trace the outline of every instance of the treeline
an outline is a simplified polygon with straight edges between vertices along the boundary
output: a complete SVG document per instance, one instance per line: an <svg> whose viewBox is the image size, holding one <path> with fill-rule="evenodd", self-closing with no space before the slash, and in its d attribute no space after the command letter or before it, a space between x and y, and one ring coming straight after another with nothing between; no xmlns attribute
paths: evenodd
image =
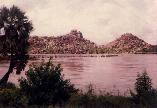
<svg viewBox="0 0 157 108"><path fill-rule="evenodd" d="M73 84L70 83L70 80L65 79L63 75L61 74L62 70L61 66L58 64L59 65L55 65L50 61L46 63L42 62L41 64L37 65L32 65L28 71L26 73L26 78L20 78L19 81L19 87L18 87L11 83L6 84L8 85L2 86L0 88L0 107L4 107L28 108L26 107L33 108L39 108L37 107L44 108L48 108L46 107L53 108L107 108L154 108L156 107L157 99L157 90L152 87L151 79L150 78L146 72L142 73L143 74L138 74L135 85L135 87L134 91L130 91L130 95L126 96L117 95L117 96L105 92L100 94L96 94L92 86L90 84L86 92L82 92L81 90L75 88Z"/></svg>

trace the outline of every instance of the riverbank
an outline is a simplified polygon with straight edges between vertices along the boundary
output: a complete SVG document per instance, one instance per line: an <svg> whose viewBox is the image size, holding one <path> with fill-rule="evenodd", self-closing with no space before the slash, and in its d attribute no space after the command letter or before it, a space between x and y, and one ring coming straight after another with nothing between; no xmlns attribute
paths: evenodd
<svg viewBox="0 0 157 108"><path fill-rule="evenodd" d="M87 88L85 92L80 89L75 88L73 84L70 83L70 80L65 79L63 75L61 74L62 68L58 65L54 65L50 60L49 62L38 64L34 64L26 73L26 78L21 78L18 80L20 84L16 88L15 84L9 83L5 85L0 87L0 107L5 108L5 107L10 108L8 107L25 108L40 108L44 107L42 108L156 108L157 104L157 89L154 89L152 85L151 79L146 72L137 75L136 81L134 84L134 91L130 90L130 95L122 95L118 93L116 94L118 95L114 95L110 92L107 92L103 91L98 94L96 93L94 87L90 84Z"/></svg>
<svg viewBox="0 0 157 108"><path fill-rule="evenodd" d="M19 89L13 88L15 87L9 88L12 86L10 85L9 84L8 88L4 89L0 89L0 107L2 108L12 108L8 106L20 106L20 107L17 108L21 108L21 107L22 104L23 108L25 108L26 105L27 107L28 108L63 108L120 108L131 108L131 107L133 103L131 99L131 97L129 97L118 95L117 96L107 92L101 92L99 95L95 93L95 91L92 86L93 85L89 85L87 89L86 88L86 92L82 92L81 89L78 93L74 93L67 102L60 105L54 105L56 106L48 105L28 105L25 96L22 96L24 95L20 93ZM5 104L6 101L7 102L6 105L7 107L5 107L6 106L1 104ZM22 95L19 95L20 94Z"/></svg>
<svg viewBox="0 0 157 108"><path fill-rule="evenodd" d="M26 98L22 95L19 95L18 90L17 91L7 89L6 91L4 90L5 91L0 90L0 96L2 101L2 95L6 97L8 99L3 102L9 102L5 104L10 104L10 106L18 106L17 108L156 108L157 106L156 101L157 103L157 95L155 95L151 98L153 98L153 102L149 103L150 99L145 97L145 99L139 101L141 101L139 104L137 100L136 99L135 101L133 96L131 96L113 95L108 92L102 92L99 95L95 93L93 88L88 88L86 92L80 92L76 94L73 94L67 102L59 105L28 105L27 102ZM0 105L0 108L14 108L8 106ZM146 101L146 103L142 103L142 101ZM13 98L14 96L14 100ZM1 103L3 101L0 102ZM13 102L10 102L11 101ZM21 106L22 104L22 107Z"/></svg>
<svg viewBox="0 0 157 108"><path fill-rule="evenodd" d="M58 58L73 57L115 57L119 55L117 54L29 54L29 60L35 60L45 58ZM4 56L0 56L0 60L9 60L9 56L5 56L4 58Z"/></svg>

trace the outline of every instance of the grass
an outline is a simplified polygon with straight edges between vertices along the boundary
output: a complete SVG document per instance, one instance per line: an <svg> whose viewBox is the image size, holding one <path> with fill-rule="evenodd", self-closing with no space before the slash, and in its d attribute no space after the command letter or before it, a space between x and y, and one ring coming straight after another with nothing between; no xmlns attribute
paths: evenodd
<svg viewBox="0 0 157 108"><path fill-rule="evenodd" d="M88 85L90 86L88 87L86 92L83 92L81 91L76 94L73 94L72 96L68 102L61 105L51 106L53 105L47 106L42 106L32 105L25 108L131 108L132 108L133 102L131 101L131 97L120 96L119 94L119 96L115 96L109 93L105 92L101 92L99 95L95 93L94 89L93 89L92 85ZM8 94L11 92L8 92L6 96L8 97L13 96L16 94ZM0 108L15 108L13 107L4 107L0 106ZM22 107L17 107L17 108L21 108ZM23 107L24 108L26 107Z"/></svg>

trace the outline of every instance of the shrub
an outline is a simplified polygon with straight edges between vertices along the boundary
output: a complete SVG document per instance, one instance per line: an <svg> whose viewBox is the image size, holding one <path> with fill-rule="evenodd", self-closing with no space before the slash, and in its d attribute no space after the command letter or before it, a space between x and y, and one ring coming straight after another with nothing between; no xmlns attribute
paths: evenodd
<svg viewBox="0 0 157 108"><path fill-rule="evenodd" d="M139 74L138 73L137 78L135 84L135 89L137 93L137 95L142 96L146 94L151 92L153 88L152 87L152 83L150 78L146 72L142 73L141 75Z"/></svg>
<svg viewBox="0 0 157 108"><path fill-rule="evenodd" d="M152 83L150 78L146 72L141 73L143 74L138 74L137 77L135 84L135 88L136 94L131 91L131 96L132 94L133 100L134 102L142 107L145 107L143 106L147 107L153 104L154 103L155 103L157 97L156 93L157 94L155 89L152 87Z"/></svg>
<svg viewBox="0 0 157 108"><path fill-rule="evenodd" d="M18 88L15 87L17 86L13 85L15 84L9 83L4 87L1 87L0 90L0 105L6 107L4 106L9 107L24 108L27 106L27 98L22 94Z"/></svg>
<svg viewBox="0 0 157 108"><path fill-rule="evenodd" d="M27 96L29 100L29 104L44 105L48 105L52 104L53 105L60 104L60 105L67 101L73 93L78 92L70 82L71 81L67 80L64 79L62 74L61 73L62 69L61 69L60 65L54 66L50 60L49 62L45 63L44 62L39 65L35 65L30 68L26 73L26 79L24 78L19 79L21 91Z"/></svg>
<svg viewBox="0 0 157 108"><path fill-rule="evenodd" d="M0 85L0 89L5 89L3 88L8 89L16 89L16 88L15 84L14 84L10 82L9 82L5 85Z"/></svg>

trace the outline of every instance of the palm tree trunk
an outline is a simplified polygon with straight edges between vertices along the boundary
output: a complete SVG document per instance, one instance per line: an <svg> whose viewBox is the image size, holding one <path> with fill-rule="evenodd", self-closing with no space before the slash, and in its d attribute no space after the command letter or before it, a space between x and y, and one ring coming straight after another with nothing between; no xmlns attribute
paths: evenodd
<svg viewBox="0 0 157 108"><path fill-rule="evenodd" d="M9 68L7 73L4 75L0 81L0 86L5 86L6 85L10 75L13 71L15 63L14 65L14 59L12 57L12 55L11 55Z"/></svg>

